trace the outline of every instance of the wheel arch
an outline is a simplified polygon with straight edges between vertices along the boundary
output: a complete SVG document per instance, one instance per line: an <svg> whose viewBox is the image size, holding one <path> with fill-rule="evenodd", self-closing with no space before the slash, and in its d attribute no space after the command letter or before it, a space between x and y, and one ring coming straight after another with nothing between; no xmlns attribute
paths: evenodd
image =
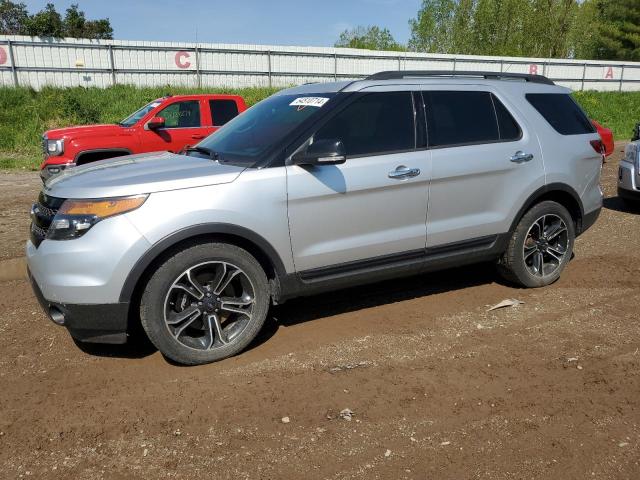
<svg viewBox="0 0 640 480"><path fill-rule="evenodd" d="M200 224L177 231L154 244L136 263L128 275L121 290L119 301L133 304L137 301L146 282L158 265L174 253L190 244L206 241L218 241L235 245L246 250L255 257L265 271L268 279L275 282L273 289L278 286L281 279L286 277L286 270L280 257L272 245L262 237L248 229L230 224Z"/></svg>
<svg viewBox="0 0 640 480"><path fill-rule="evenodd" d="M509 231L513 232L521 219L528 210L537 203L548 200L554 201L564 206L569 212L574 220L576 236L582 233L582 226L584 215L584 211L582 203L578 194L573 188L565 184L559 183L554 183L543 186L530 195L515 217L512 223Z"/></svg>

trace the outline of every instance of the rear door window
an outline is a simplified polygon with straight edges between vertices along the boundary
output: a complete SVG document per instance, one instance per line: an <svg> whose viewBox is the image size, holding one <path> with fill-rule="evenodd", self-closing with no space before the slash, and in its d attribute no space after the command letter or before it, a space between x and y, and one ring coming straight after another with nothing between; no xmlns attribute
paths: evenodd
<svg viewBox="0 0 640 480"><path fill-rule="evenodd" d="M500 141L500 135L493 103L490 92L466 91L424 91L429 147L435 147L456 146L483 143L490 143Z"/></svg>
<svg viewBox="0 0 640 480"><path fill-rule="evenodd" d="M411 92L385 92L367 93L351 103L343 110L337 114L318 130L314 136L314 140L325 139L335 139L342 140L348 156L378 155L388 153L413 150L416 144L413 100Z"/></svg>
<svg viewBox="0 0 640 480"><path fill-rule="evenodd" d="M237 104L234 100L226 99L216 99L212 100L209 100L209 105L214 126L222 126L237 116L239 112Z"/></svg>
<svg viewBox="0 0 640 480"><path fill-rule="evenodd" d="M576 135L594 133L595 129L580 107L576 103L569 94L541 93L526 94L526 98L531 104L547 121L557 132L563 135Z"/></svg>

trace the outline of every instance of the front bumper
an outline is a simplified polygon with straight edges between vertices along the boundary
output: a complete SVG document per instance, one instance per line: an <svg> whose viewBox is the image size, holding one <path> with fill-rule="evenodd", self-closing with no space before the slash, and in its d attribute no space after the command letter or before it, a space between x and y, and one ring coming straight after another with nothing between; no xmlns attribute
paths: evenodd
<svg viewBox="0 0 640 480"><path fill-rule="evenodd" d="M46 313L53 321L66 327L74 338L82 341L105 343L123 343L126 339L129 305L120 301L120 294L129 273L138 260L151 245L128 220L126 214L106 219L98 223L80 238L60 241L46 239L36 247L31 241L27 241L26 254L29 273L34 291Z"/></svg>
<svg viewBox="0 0 640 480"><path fill-rule="evenodd" d="M619 197L631 200L640 200L640 172L637 171L634 164L623 160L620 164L618 172L618 195Z"/></svg>
<svg viewBox="0 0 640 480"><path fill-rule="evenodd" d="M75 166L75 163L69 162L70 163L48 164L45 162L40 172L40 176L43 182L45 182L50 178L60 173L66 169Z"/></svg>
<svg viewBox="0 0 640 480"><path fill-rule="evenodd" d="M35 295L44 311L51 320L58 325L66 327L73 338L79 341L93 343L123 344L127 339L127 331L129 307L129 303L122 303L98 305L80 304L68 304L52 302L45 298L37 282L28 270L31 285Z"/></svg>

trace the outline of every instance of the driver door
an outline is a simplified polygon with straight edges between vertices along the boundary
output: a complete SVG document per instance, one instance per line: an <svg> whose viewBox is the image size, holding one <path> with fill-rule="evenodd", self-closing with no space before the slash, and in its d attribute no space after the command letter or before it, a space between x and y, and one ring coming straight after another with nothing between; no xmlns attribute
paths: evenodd
<svg viewBox="0 0 640 480"><path fill-rule="evenodd" d="M295 267L298 272L330 273L334 269L357 269L373 263L400 260L404 257L424 254L426 239L426 224L429 180L431 168L430 151L420 148L423 137L416 125L417 112L412 91L388 92L372 89L354 94L354 100L327 120L314 134L310 142L325 139L342 140L346 151L346 162L338 165L300 166L286 165L288 187L288 209L291 241Z"/></svg>
<svg viewBox="0 0 640 480"><path fill-rule="evenodd" d="M148 152L155 151L167 151L178 152L188 145L194 145L206 136L206 130L203 126L201 102L197 100L184 100L171 103L153 116L165 118L165 127L152 130L145 127L141 132L141 143L142 151Z"/></svg>

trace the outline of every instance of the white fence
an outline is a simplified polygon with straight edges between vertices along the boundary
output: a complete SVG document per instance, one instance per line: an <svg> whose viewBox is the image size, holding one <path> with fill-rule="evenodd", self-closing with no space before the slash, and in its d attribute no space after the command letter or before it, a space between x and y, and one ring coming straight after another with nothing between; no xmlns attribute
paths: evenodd
<svg viewBox="0 0 640 480"><path fill-rule="evenodd" d="M598 90L621 91L640 90L640 63L545 59L535 58L473 56L376 51L335 48L153 42L117 41L99 41L76 39L52 39L17 36L0 36L0 86L28 86L39 89L46 85L65 86L105 87L119 83L143 86L164 86L213 87L280 86L338 79L356 79L383 70L444 70L467 71L476 70L518 73L538 73L575 90Z"/></svg>

